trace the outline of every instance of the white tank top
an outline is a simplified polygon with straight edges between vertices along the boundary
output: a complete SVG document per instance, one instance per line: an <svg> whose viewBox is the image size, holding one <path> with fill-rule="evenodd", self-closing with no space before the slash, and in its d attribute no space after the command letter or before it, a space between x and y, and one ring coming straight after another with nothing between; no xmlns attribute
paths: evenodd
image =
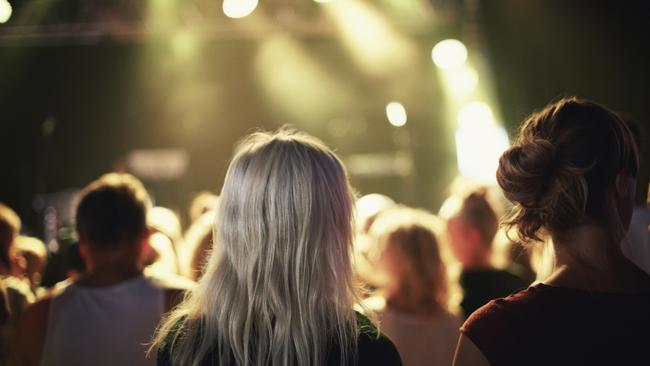
<svg viewBox="0 0 650 366"><path fill-rule="evenodd" d="M144 277L140 276L112 286L100 288L83 287L73 284L52 299L47 331L41 362L41 366L78 365L155 365L156 361L155 351L149 358L145 355L155 329L164 311L164 290L156 286Z"/></svg>

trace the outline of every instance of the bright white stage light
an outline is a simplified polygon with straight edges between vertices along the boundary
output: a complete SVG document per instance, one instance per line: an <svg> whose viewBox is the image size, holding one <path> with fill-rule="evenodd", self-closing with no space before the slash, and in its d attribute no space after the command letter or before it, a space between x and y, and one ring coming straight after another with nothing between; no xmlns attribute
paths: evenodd
<svg viewBox="0 0 650 366"><path fill-rule="evenodd" d="M254 11L258 4L258 0L223 0L223 11L225 15L231 18L241 18L245 17L249 15Z"/></svg>
<svg viewBox="0 0 650 366"><path fill-rule="evenodd" d="M461 67L466 62L468 54L466 47L462 42L454 39L446 39L436 44L432 51L432 58L437 67L444 69L449 69Z"/></svg>
<svg viewBox="0 0 650 366"><path fill-rule="evenodd" d="M407 116L406 111L404 107L401 103L397 102L391 102L386 105L386 113L388 120L390 124L396 127L400 127L405 125L407 121Z"/></svg>
<svg viewBox="0 0 650 366"><path fill-rule="evenodd" d="M10 3L6 0L0 0L0 23L6 23L10 18L12 14L12 7Z"/></svg>

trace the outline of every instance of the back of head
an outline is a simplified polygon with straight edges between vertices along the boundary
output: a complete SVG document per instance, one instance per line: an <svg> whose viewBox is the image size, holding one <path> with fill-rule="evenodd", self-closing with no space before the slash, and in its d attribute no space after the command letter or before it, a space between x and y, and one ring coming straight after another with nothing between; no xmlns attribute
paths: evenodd
<svg viewBox="0 0 650 366"><path fill-rule="evenodd" d="M9 254L10 248L19 232L21 227L21 221L17 214L8 206L0 202L0 265L9 268L11 265L10 252Z"/></svg>
<svg viewBox="0 0 650 366"><path fill-rule="evenodd" d="M541 241L543 234L561 236L571 229L588 221L595 222L617 237L622 235L623 225L611 225L621 220L614 213L614 204L611 200L611 193L617 174L622 173L635 177L638 169L638 153L632 136L626 124L613 112L593 102L575 98L565 98L532 114L521 126L518 137L511 148L501 156L497 176L497 180L505 195L515 206L506 224L516 228L521 239L525 241Z"/></svg>
<svg viewBox="0 0 650 366"><path fill-rule="evenodd" d="M255 133L247 137L238 147L228 170L220 197L215 235L218 246L210 259L198 287L179 312L201 320L201 333L187 321L185 340L180 342L176 358L181 363L203 359L218 343L220 364L229 364L232 359L238 364L291 364L312 365L324 362L328 344L339 344L344 358L347 354L345 350L353 343L356 326L352 305L355 299L351 278L350 250L351 246L353 198L343 165L333 152L318 140L306 134L284 129L274 133ZM193 342L198 342L200 347L194 348Z"/></svg>
<svg viewBox="0 0 650 366"><path fill-rule="evenodd" d="M145 237L147 229L146 216L150 203L148 195L141 182L129 174L117 173L109 173L92 182L81 192L76 212L76 227L81 241L93 248L99 250L111 250L121 245L138 243Z"/></svg>
<svg viewBox="0 0 650 366"><path fill-rule="evenodd" d="M433 313L448 308L449 290L446 265L444 260L437 233L440 229L440 224L435 216L425 211L408 208L397 208L387 210L379 215L371 227L369 233L373 239L377 241L376 249L379 253L372 253L377 263L390 262L385 266L391 273L389 275L394 283L396 293L388 296L399 296L402 304L417 312L424 313Z"/></svg>
<svg viewBox="0 0 650 366"><path fill-rule="evenodd" d="M482 243L487 246L491 246L498 229L498 218L492 206L487 198L487 189L477 189L464 197L459 211L456 216L466 225L477 230L480 236Z"/></svg>

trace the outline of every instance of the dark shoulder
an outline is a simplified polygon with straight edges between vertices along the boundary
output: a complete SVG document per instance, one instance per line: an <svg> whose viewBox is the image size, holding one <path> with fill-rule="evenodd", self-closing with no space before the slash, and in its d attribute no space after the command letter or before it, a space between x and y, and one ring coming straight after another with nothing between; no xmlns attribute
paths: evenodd
<svg viewBox="0 0 650 366"><path fill-rule="evenodd" d="M356 312L359 329L358 343L357 347L358 353L358 365L401 365L401 359L396 348L390 339L376 327L374 323L369 318L362 314Z"/></svg>
<svg viewBox="0 0 650 366"><path fill-rule="evenodd" d="M474 343L491 362L496 363L506 355L511 354L513 349L517 349L517 343L528 325L525 320L534 318L534 314L543 306L544 300L537 288L533 286L509 296L491 301L474 312L470 316L461 327L460 331Z"/></svg>
<svg viewBox="0 0 650 366"><path fill-rule="evenodd" d="M16 330L14 352L12 360L13 364L26 365L35 365L39 364L42 353L45 340L51 303L51 297L46 297L30 305L22 314Z"/></svg>
<svg viewBox="0 0 650 366"><path fill-rule="evenodd" d="M461 328L461 332L471 334L475 330L480 330L484 328L492 328L500 324L504 325L520 314L521 312L530 311L535 308L534 304L540 301L539 291L533 286L512 295L490 301L470 315Z"/></svg>

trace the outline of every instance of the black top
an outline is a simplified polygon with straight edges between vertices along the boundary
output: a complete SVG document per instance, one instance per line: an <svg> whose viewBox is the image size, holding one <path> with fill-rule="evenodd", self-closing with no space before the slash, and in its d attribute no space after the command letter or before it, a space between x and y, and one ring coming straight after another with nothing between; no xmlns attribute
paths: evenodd
<svg viewBox="0 0 650 366"><path fill-rule="evenodd" d="M460 277L460 284L464 293L463 299L461 305L465 318L466 318L476 310L487 303L491 300L507 296L512 294L519 290L524 289L527 285L522 279L511 272L507 270L493 269L482 269L480 270L463 270Z"/></svg>
<svg viewBox="0 0 650 366"><path fill-rule="evenodd" d="M477 346L492 366L516 365L650 365L650 353L648 349L648 332L650 328L650 292L627 294L603 293L539 284L506 298L492 301L472 314L460 330Z"/></svg>
<svg viewBox="0 0 650 366"><path fill-rule="evenodd" d="M361 314L357 313L357 319L360 332L357 341L357 360L356 365L361 366L374 366L378 365L389 366L402 366L399 354L392 342L385 334L381 333L368 318ZM171 339L175 337L175 332L170 332L166 338L166 342L159 348L157 366L172 366L169 346ZM327 360L325 365L340 365L340 348L334 347L328 353ZM217 361L217 355L213 352L207 356L201 364L204 366L211 366L218 365ZM354 362L348 362L350 366Z"/></svg>

